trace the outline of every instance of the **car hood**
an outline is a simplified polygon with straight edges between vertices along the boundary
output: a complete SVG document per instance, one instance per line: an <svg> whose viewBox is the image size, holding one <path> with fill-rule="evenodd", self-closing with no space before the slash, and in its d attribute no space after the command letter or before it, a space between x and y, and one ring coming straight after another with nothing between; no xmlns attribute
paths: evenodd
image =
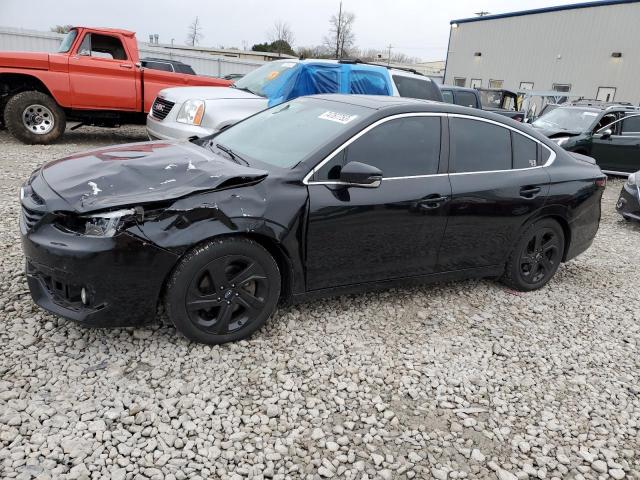
<svg viewBox="0 0 640 480"><path fill-rule="evenodd" d="M47 184L76 212L83 213L116 207L136 205L180 198L198 192L255 184L267 176L268 172L241 165L190 143L159 141L127 144L80 153L47 163L42 168L40 173Z"/></svg>
<svg viewBox="0 0 640 480"><path fill-rule="evenodd" d="M534 129L549 138L563 137L568 136L576 136L582 134L578 131L571 131L558 128L548 127L539 127L532 125Z"/></svg>
<svg viewBox="0 0 640 480"><path fill-rule="evenodd" d="M264 98L247 91L229 87L175 87L162 90L159 92L158 96L175 103L182 103L187 100L191 99L204 100L229 99L257 99L264 100Z"/></svg>

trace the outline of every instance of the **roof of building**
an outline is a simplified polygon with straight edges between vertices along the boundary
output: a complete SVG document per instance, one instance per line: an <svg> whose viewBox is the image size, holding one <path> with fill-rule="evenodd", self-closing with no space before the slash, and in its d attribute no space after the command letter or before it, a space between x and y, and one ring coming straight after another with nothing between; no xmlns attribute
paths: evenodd
<svg viewBox="0 0 640 480"><path fill-rule="evenodd" d="M449 24L459 24L498 19L536 14L548 13L561 11L597 7L640 2L640 0L601 0L599 1L595 1L549 7L512 12L508 13L482 16L462 19L451 20Z"/></svg>

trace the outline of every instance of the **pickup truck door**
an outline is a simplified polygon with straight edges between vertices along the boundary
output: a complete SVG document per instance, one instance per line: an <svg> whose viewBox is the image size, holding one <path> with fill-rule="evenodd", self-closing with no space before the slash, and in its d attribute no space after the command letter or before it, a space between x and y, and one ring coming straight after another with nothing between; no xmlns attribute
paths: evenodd
<svg viewBox="0 0 640 480"><path fill-rule="evenodd" d="M601 169L609 172L632 173L640 169L640 115L630 115L609 125L612 135L603 135L602 132L595 133L592 138L592 147L591 154L596 160Z"/></svg>
<svg viewBox="0 0 640 480"><path fill-rule="evenodd" d="M69 74L73 108L86 109L125 110L134 111L139 109L139 105L136 84L137 68L125 49L121 40L116 36L86 32L76 52L69 58Z"/></svg>

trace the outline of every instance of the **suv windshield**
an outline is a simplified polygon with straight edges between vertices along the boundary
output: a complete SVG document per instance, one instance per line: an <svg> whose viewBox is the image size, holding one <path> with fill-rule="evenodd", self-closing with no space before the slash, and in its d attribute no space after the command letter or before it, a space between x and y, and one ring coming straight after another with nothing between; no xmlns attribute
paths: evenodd
<svg viewBox="0 0 640 480"><path fill-rule="evenodd" d="M546 113L533 122L533 127L544 128L558 128L562 130L582 133L588 130L597 118L599 114L597 111L573 108L564 108L560 107Z"/></svg>
<svg viewBox="0 0 640 480"><path fill-rule="evenodd" d="M252 160L281 168L292 168L315 151L337 137L359 120L367 116L371 110L365 107L336 102L301 97L257 114L211 138L209 144L212 149L217 144L252 164Z"/></svg>
<svg viewBox="0 0 640 480"><path fill-rule="evenodd" d="M76 29L71 29L65 36L62 41L58 49L58 53L67 53L70 49L78 33Z"/></svg>
<svg viewBox="0 0 640 480"><path fill-rule="evenodd" d="M264 91L264 87L279 76L283 72L296 66L298 62L292 61L273 61L275 62L268 63L251 72L235 82L233 87L236 88L249 91L259 96L266 97Z"/></svg>

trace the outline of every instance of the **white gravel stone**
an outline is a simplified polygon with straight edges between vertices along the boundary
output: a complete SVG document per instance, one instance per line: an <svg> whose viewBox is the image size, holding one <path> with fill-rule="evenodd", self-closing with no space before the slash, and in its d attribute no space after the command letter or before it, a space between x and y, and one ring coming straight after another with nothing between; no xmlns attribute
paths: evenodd
<svg viewBox="0 0 640 480"><path fill-rule="evenodd" d="M301 305L280 307L264 328L247 341L216 347L188 343L165 319L137 329L87 329L37 308L29 297L17 223L21 211L16 191L31 172L44 162L82 150L131 141L146 141L144 127L128 126L119 129L84 128L68 132L60 142L49 146L25 146L0 130L0 376L0 477L10 479L50 479L181 480L254 478L258 480L338 478L350 480L402 478L542 478L551 479L640 478L638 439L640 416L637 350L640 345L640 272L632 255L640 250L640 225L623 221L613 210L623 181L611 179L604 193L601 226L590 250L560 267L556 278L543 290L516 293L489 279L410 287L320 300Z"/></svg>

